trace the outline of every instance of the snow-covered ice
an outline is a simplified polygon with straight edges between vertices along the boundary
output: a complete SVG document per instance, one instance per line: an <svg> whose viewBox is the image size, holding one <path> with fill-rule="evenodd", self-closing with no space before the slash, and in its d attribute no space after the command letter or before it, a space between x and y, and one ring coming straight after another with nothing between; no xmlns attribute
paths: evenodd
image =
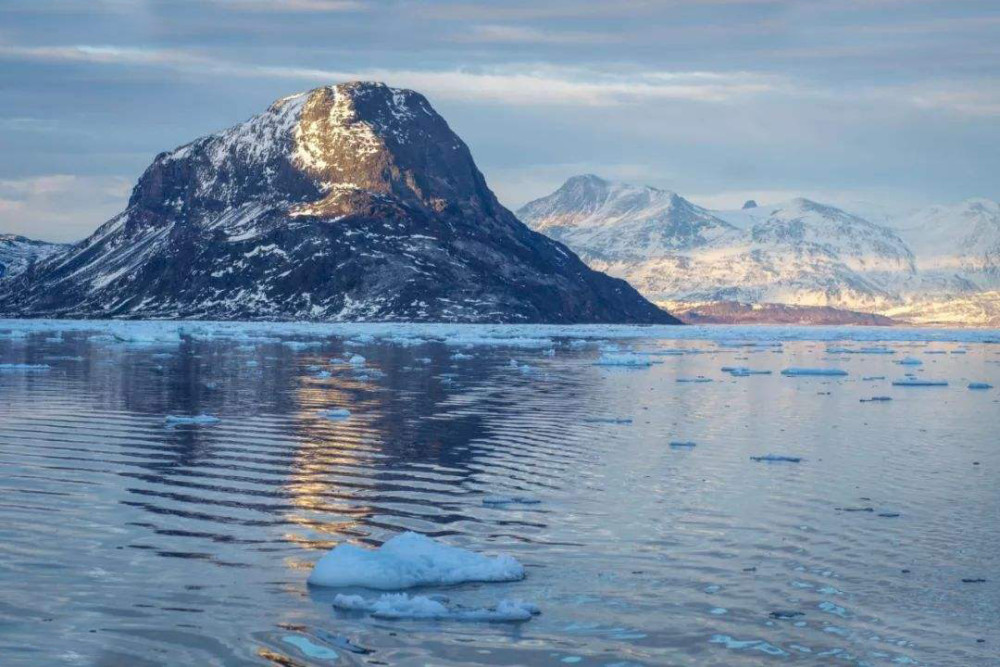
<svg viewBox="0 0 1000 667"><path fill-rule="evenodd" d="M513 557L503 554L492 557L440 543L420 533L406 532L392 538L377 549L367 549L348 544L339 545L323 556L315 566L308 580L311 585L331 587L359 587L392 591L431 585L452 585L467 582L497 582L518 581L525 577L524 567Z"/></svg>
<svg viewBox="0 0 1000 667"><path fill-rule="evenodd" d="M358 595L337 594L332 606L343 611L362 612L369 614L376 618L399 620L408 619L466 621L485 622L520 622L529 620L541 612L536 605L516 600L503 599L492 607L469 608L457 605L450 605L448 599L438 596L408 595L404 593L388 593L376 598L368 598Z"/></svg>
<svg viewBox="0 0 1000 667"><path fill-rule="evenodd" d="M848 372L841 369L833 368L816 368L792 367L781 370L781 374L785 376L825 376L832 377L847 376Z"/></svg>

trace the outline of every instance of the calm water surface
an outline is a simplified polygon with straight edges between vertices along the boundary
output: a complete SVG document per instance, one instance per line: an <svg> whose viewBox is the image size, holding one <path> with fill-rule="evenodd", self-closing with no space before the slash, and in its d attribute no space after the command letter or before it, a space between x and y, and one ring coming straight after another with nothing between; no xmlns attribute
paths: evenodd
<svg viewBox="0 0 1000 667"><path fill-rule="evenodd" d="M968 382L1000 383L1000 337L995 335L855 329L699 329L309 328L256 326L170 325L0 323L0 364L43 364L45 369L0 368L0 665L472 665L705 665L846 664L1000 665L1000 389L969 391ZM305 580L319 556L343 541L374 546L407 529L476 551L511 553L529 574L522 582L430 589L464 605L487 606L507 597L535 602L543 614L522 624L374 620L333 610L333 591L310 590ZM607 345L659 354L650 368L628 369L593 365ZM847 377L783 377L778 371L791 366L841 367ZM218 425L166 427L165 415L218 415ZM907 373L951 383L941 388L901 388L889 384ZM487 506L484 496L527 495L538 505ZM800 464L755 463L749 457L770 453L800 456ZM896 354L842 354L837 347L889 346ZM732 378L722 366L746 366L774 373ZM342 406L353 413L346 421L329 421L319 412ZM339 362L353 353L366 357L364 365ZM909 338L853 343L838 338ZM924 362L916 367L896 363L909 355ZM694 441L695 448L671 448L670 441ZM859 402L886 395L892 402ZM702 376L712 382L677 382Z"/></svg>

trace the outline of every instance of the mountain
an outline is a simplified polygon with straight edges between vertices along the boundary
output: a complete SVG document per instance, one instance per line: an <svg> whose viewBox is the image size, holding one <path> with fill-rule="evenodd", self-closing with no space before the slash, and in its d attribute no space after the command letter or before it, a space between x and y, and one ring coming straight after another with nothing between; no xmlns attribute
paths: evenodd
<svg viewBox="0 0 1000 667"><path fill-rule="evenodd" d="M525 205L517 214L530 226L564 242L594 268L626 279L653 301L699 303L711 302L774 303L837 308L870 312L898 303L896 285L912 277L916 271L913 255L894 231L843 211L802 198L774 206L753 206L730 212L709 211L671 192L610 182L590 175L573 177L551 195Z"/></svg>
<svg viewBox="0 0 1000 667"><path fill-rule="evenodd" d="M890 326L896 323L893 319L880 315L819 306L807 306L776 304L751 304L727 301L718 301L705 304L676 304L677 310L671 311L687 324L754 324L758 323L804 325L835 325Z"/></svg>
<svg viewBox="0 0 1000 667"><path fill-rule="evenodd" d="M474 163L470 151L421 94L374 83L355 82L320 88L280 99L261 114L231 128L158 155L137 182L125 210L67 252L41 262L22 275L16 288L0 289L0 312L19 316L493 322L599 322L678 323L673 317L644 299L626 283L591 270L562 245L528 229L497 201Z"/></svg>
<svg viewBox="0 0 1000 667"><path fill-rule="evenodd" d="M0 234L0 279L11 278L24 272L33 264L70 247L66 245L33 240L21 236L6 234Z"/></svg>

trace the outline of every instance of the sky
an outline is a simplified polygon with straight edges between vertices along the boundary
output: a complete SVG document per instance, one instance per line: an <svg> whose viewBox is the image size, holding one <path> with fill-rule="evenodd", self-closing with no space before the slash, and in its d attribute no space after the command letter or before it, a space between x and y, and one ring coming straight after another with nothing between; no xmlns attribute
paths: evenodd
<svg viewBox="0 0 1000 667"><path fill-rule="evenodd" d="M670 189L705 207L734 208L750 197L767 204L796 196L888 213L975 197L1000 198L1000 1L984 0L457 0L0 0L0 232L61 241L80 240L124 207L133 183L156 154L246 119L286 94L352 79L371 79L421 91L467 143L500 201L513 208L552 191L571 175L586 173Z"/></svg>

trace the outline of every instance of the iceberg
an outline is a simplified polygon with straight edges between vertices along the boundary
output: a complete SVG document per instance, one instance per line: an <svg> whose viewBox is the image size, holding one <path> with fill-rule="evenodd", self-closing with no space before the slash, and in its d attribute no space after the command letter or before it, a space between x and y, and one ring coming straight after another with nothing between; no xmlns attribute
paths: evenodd
<svg viewBox="0 0 1000 667"><path fill-rule="evenodd" d="M404 593L384 594L378 598L368 599L358 595L350 595L338 594L333 601L334 608L344 611L365 612L376 618L397 620L404 619L419 619L492 622L519 622L526 621L539 614L540 610L536 605L516 600L501 600L495 607L481 608L470 608L459 606L448 606L447 599L440 596L410 596Z"/></svg>
<svg viewBox="0 0 1000 667"><path fill-rule="evenodd" d="M336 408L332 409L324 410L320 412L320 416L326 419L334 421L338 421L346 419L350 417L352 413L348 410L343 408Z"/></svg>
<svg viewBox="0 0 1000 667"><path fill-rule="evenodd" d="M335 547L318 561L308 579L309 585L329 587L360 587L379 590L396 591L419 586L436 585L454 585L467 582L506 582L524 580L525 574L523 566L511 556L503 554L493 557L442 544L422 534L411 532L405 532L390 539L377 549L368 549L345 544Z"/></svg>
<svg viewBox="0 0 1000 667"><path fill-rule="evenodd" d="M970 382L968 385L968 389L973 390L987 390L993 388L993 386L987 383L983 382Z"/></svg>
<svg viewBox="0 0 1000 667"><path fill-rule="evenodd" d="M221 421L219 418L205 414L193 416L181 416L169 415L165 417L165 423L167 426L190 425L210 425L219 423Z"/></svg>
<svg viewBox="0 0 1000 667"><path fill-rule="evenodd" d="M827 376L831 377L840 376L847 376L848 372L840 369L832 368L815 368L793 367L782 370L781 374L785 376Z"/></svg>

